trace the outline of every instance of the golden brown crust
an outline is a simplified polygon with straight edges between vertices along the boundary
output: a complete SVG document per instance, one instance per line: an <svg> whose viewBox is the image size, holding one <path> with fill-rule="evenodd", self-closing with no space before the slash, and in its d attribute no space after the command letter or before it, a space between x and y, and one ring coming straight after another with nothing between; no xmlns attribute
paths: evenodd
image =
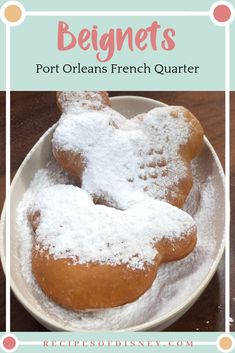
<svg viewBox="0 0 235 353"><path fill-rule="evenodd" d="M184 177L179 180L179 182L170 189L167 189L167 193L166 200L170 204L179 208L183 208L186 199L193 185L193 179L191 171L190 165L188 165L187 172L186 171Z"/></svg>
<svg viewBox="0 0 235 353"><path fill-rule="evenodd" d="M32 253L32 269L35 277L44 292L57 303L69 309L78 310L87 310L116 307L136 300L150 288L157 274L160 264L164 262L174 261L182 259L192 251L196 244L196 227L189 233L184 235L179 239L175 239L163 238L156 243L157 254L153 265L146 265L144 269L134 269L125 264L119 265L111 265L98 263L76 264L68 259L55 259L38 243L34 241ZM29 214L28 218L35 232L40 221L40 214L36 212L33 214Z"/></svg>
<svg viewBox="0 0 235 353"><path fill-rule="evenodd" d="M197 156L201 151L203 147L203 140L204 132L202 127L200 123L197 119L189 110L184 107L179 107L179 108L183 113L185 118L188 122L190 127L190 133L189 138L187 142L188 143L181 147L180 153L182 157L184 160L189 162Z"/></svg>
<svg viewBox="0 0 235 353"><path fill-rule="evenodd" d="M82 174L85 167L85 159L81 156L83 155L76 153L71 152L73 151L66 151L58 150L56 147L52 146L52 148L53 154L59 165L63 167L64 170L68 171L71 175L75 177L78 183L78 185L81 185L82 179Z"/></svg>
<svg viewBox="0 0 235 353"><path fill-rule="evenodd" d="M164 238L157 243L156 247L158 251L161 255L161 261L164 262L176 261L181 259L185 257L189 254L191 253L195 246L197 241L197 236L196 227L191 233L181 237L180 239L175 240L171 240L167 238Z"/></svg>
<svg viewBox="0 0 235 353"><path fill-rule="evenodd" d="M36 279L45 293L57 303L67 308L75 310L109 308L119 306L135 300L145 292L151 285L156 276L158 266L146 266L145 270L132 269L125 265L119 265L113 266L94 263L74 265L67 259L58 259L56 260L45 251L39 251L35 244L32 254L32 269Z"/></svg>

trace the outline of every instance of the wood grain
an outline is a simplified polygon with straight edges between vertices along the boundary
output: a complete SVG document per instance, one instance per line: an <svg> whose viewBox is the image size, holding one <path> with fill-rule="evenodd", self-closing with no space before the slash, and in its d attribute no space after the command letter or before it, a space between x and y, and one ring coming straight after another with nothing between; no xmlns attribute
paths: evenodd
<svg viewBox="0 0 235 353"><path fill-rule="evenodd" d="M55 96L54 92L14 92L11 97L12 101L11 124L11 144L12 148L11 157L12 178L26 155L44 132L58 119L59 113L55 103ZM168 104L184 105L194 113L202 123L206 134L216 151L224 167L224 92L110 92L110 96L121 95L138 95L153 98L164 102ZM215 276L199 299L185 315L165 331L224 331L224 261L221 261ZM48 331L32 318L12 294L12 299L11 326L12 331ZM2 207L4 201L5 173L4 166L5 142L4 144L5 116L4 106L5 96L2 92L0 98L0 161L1 165L0 176L0 207ZM231 156L231 201L232 211L231 254L235 255L234 225L235 227L235 170L234 166L235 154L234 143L235 137L234 118L231 124L231 140L233 144ZM1 269L0 274L0 330L4 331L5 320L4 281L4 275ZM235 287L234 283L235 273L235 256L231 256L231 316L235 318ZM231 116L235 115L235 93L231 93ZM234 332L234 324L230 327Z"/></svg>

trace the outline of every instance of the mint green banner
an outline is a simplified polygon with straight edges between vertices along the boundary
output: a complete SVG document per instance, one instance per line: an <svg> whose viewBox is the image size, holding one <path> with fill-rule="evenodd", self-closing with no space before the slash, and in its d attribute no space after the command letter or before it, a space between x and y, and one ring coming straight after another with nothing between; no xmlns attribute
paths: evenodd
<svg viewBox="0 0 235 353"><path fill-rule="evenodd" d="M93 0L87 1L69 0L65 1L51 0L50 1L46 0L37 1L27 0L22 0L21 2L27 10L42 11L46 10L51 11L55 10L60 11L66 10L67 11L114 11L118 10L133 11L170 11L174 10L179 11L192 10L203 11L207 11L215 1L213 0L199 0L195 1L183 0L169 0L159 1L161 0L131 1L122 0L114 1L107 0L97 1ZM229 2L234 5L234 0L230 0ZM1 0L0 4L6 1Z"/></svg>
<svg viewBox="0 0 235 353"><path fill-rule="evenodd" d="M86 352L88 353L93 352L116 353L124 351L128 353L152 353L156 352L171 353L171 352L178 353L206 353L204 352L213 353L221 352L217 346L216 343L222 333L137 333L119 334L109 333L95 334L73 333L14 333L20 343L15 351L18 353L37 353L46 352L50 353L63 352ZM25 345L23 341L32 341L37 342L37 345ZM235 335L231 334L234 339Z"/></svg>
<svg viewBox="0 0 235 353"><path fill-rule="evenodd" d="M131 16L125 17L114 16L110 17L85 17L47 16L33 17L28 14L22 24L11 28L11 90L96 90L100 89L121 90L225 90L225 28L215 25L208 16L198 17L184 16L180 17L170 16L164 17L160 16L140 17ZM135 34L140 28L147 29L156 20L161 26L157 33L157 50L153 50L150 44L150 37L146 38L147 46L146 50L140 50L134 46L133 50L128 49L127 41L119 51L114 36L114 50L109 60L105 62L98 61L96 56L99 51L102 60L107 58L108 50L94 49L83 50L76 44L73 49L60 51L57 46L59 21L65 22L76 40L83 27L92 30L93 26L97 26L98 45L102 34L109 32L110 28L116 29L120 28L124 30L130 26ZM94 6L85 2L78 6L75 1L67 1L63 4L56 2L35 2L25 0L21 2L27 11L39 11L54 10L58 11L81 10L123 10L127 11L148 10L167 11L172 10L209 11L213 1L199 1L195 2L181 1L171 1L157 2L149 1L136 3L134 9L130 6L130 2L119 1L118 4L105 1L101 4L94 1ZM176 47L171 50L162 50L163 31L170 28L175 30L174 42ZM234 40L235 36L235 21L230 25L231 35L231 63L235 62ZM4 55L2 55L0 89L5 91L4 68ZM0 29L1 48L4 50L5 25L1 22ZM235 67L231 64L231 90L235 90ZM65 43L69 44L71 37L67 34ZM234 6L235 0L229 2Z"/></svg>

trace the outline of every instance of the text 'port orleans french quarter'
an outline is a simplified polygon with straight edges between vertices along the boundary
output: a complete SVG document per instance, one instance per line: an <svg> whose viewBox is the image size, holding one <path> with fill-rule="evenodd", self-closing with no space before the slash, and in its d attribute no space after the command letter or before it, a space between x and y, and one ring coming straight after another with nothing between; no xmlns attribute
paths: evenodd
<svg viewBox="0 0 235 353"><path fill-rule="evenodd" d="M140 65L120 65L116 63L110 63L106 65L82 65L80 62L74 65L67 63L61 65L57 64L51 65L45 65L41 63L36 63L36 70L35 70L37 74L62 74L60 73L69 74L150 74L154 73L159 75L172 74L198 74L201 66L195 65L189 65L185 64L179 65L166 65L159 63L154 64L156 65L149 65L145 62Z"/></svg>

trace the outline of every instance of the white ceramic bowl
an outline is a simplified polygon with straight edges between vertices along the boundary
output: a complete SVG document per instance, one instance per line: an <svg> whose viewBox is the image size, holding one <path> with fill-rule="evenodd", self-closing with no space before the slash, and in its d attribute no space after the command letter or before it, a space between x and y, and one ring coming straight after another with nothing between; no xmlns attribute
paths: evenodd
<svg viewBox="0 0 235 353"><path fill-rule="evenodd" d="M49 316L38 304L31 289L26 283L21 274L18 252L19 242L19 236L16 224L16 209L31 181L36 171L41 168L45 167L51 156L51 138L56 125L49 129L35 145L30 152L30 158L25 158L15 176L11 186L11 288L19 300L32 316L43 325L52 331L75 331L71 325L60 322ZM173 310L155 320L146 322L136 326L129 327L118 331L142 331L154 329L159 331L162 330L174 322L184 314L195 302L206 287L213 276L215 272L223 253L224 247L224 209L220 209L218 213L213 216L213 223L216 234L216 250L212 265L209 271L196 290L190 297ZM224 174L219 160L213 148L205 136L205 146L200 156L200 168L203 174L212 175L216 188L218 197L222 206L224 203ZM128 96L120 96L111 99L112 107L124 115L130 118L140 113L145 112L155 107L164 105L163 103L150 99L140 97ZM4 270L5 268L5 210L3 209L1 218L0 241L1 257Z"/></svg>

